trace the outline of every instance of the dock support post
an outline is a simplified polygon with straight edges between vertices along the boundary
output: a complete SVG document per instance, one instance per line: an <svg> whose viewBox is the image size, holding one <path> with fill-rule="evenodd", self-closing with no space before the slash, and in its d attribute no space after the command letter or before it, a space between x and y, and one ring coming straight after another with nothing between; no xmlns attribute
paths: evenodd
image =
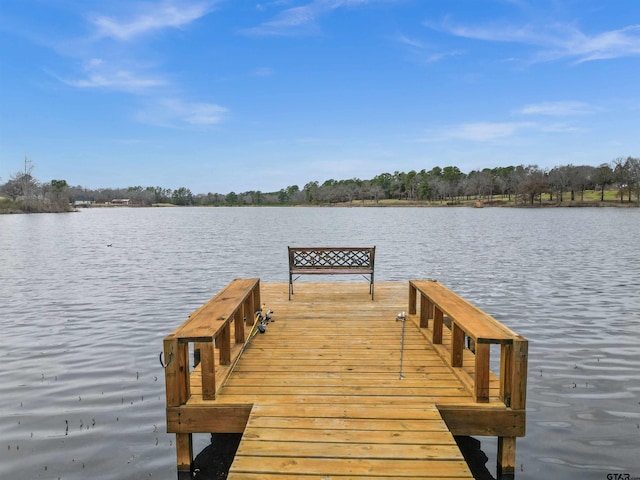
<svg viewBox="0 0 640 480"><path fill-rule="evenodd" d="M498 480L506 480L513 479L515 475L516 441L516 437L498 437L497 460L497 476Z"/></svg>
<svg viewBox="0 0 640 480"><path fill-rule="evenodd" d="M192 433L176 433L177 468L178 472L190 472L193 456L192 437Z"/></svg>

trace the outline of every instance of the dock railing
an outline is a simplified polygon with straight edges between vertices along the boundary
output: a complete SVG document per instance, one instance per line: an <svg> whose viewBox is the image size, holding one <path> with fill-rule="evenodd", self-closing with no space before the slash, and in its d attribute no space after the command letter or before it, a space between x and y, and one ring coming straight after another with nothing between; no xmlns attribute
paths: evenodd
<svg viewBox="0 0 640 480"><path fill-rule="evenodd" d="M432 342L470 391L476 404L488 404L497 400L504 404L505 410L488 411L479 405L477 410L472 407L460 407L456 415L448 416L456 419L457 425L450 425L454 434L467 435L477 435L490 434L498 436L498 462L499 474L509 474L514 472L515 454L515 437L525 435L527 370L528 360L528 341L505 326L492 317L436 281L410 280L409 285L409 314L416 316L422 330L430 333ZM486 426L473 425L473 417L480 412L495 416L491 432L486 432ZM500 363L499 372L490 372L491 344L500 346ZM500 389L492 395L490 385L497 375ZM457 408L448 406L440 410L447 421L447 411L451 412ZM461 410L468 410L469 415L460 415ZM462 424L461 418L468 418L468 424Z"/></svg>
<svg viewBox="0 0 640 480"><path fill-rule="evenodd" d="M214 400L217 391L230 373L233 365L241 353L253 327L255 314L260 308L260 283L258 278L236 279L201 307L192 313L185 322L164 339L164 358L168 427L177 425L176 429L172 429L169 433L176 433L176 441L179 470L189 470L192 456L192 443L191 432L201 431L193 424L201 424L202 432L209 432L208 427L203 420L206 416L192 409L187 410L183 407L189 402L198 403L198 396L202 400ZM201 381L201 388L192 388L192 381ZM194 365L190 367L189 360L194 359ZM174 422L172 417L178 417L178 421ZM184 424L184 431L180 428Z"/></svg>

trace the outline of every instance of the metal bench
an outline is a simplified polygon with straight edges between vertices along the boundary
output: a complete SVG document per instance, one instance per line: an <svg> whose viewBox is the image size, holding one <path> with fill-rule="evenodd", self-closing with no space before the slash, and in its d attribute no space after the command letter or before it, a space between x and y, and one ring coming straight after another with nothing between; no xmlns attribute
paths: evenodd
<svg viewBox="0 0 640 480"><path fill-rule="evenodd" d="M315 275L322 274L326 275L359 274L368 279L370 288L371 299L374 300L374 269L375 251L375 247L288 247L289 267L289 301L293 292L293 282L302 275Z"/></svg>

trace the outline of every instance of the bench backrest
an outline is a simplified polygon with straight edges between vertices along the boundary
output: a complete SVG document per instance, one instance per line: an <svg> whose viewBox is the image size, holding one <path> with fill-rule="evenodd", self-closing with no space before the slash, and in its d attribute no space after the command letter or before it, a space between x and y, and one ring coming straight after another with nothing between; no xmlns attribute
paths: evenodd
<svg viewBox="0 0 640 480"><path fill-rule="evenodd" d="M352 269L356 270L368 269L373 270L375 258L375 247L288 247L289 253L289 268L291 272L297 269Z"/></svg>

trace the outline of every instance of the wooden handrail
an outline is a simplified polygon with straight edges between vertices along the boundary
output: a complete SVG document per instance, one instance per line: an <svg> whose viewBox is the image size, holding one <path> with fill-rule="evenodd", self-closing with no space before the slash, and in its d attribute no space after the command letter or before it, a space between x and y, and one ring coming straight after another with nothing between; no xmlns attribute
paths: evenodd
<svg viewBox="0 0 640 480"><path fill-rule="evenodd" d="M218 365L231 365L234 360L232 353L232 326L234 333L233 338L235 344L244 344L248 336L244 326L251 328L254 324L254 313L260 309L260 286L258 277L250 279L237 279L233 281L201 307L192 313L186 321L164 339L164 349L167 408L185 404L191 396L189 357L189 344L194 344L194 350L199 350L203 400L214 400L217 387L225 379L216 379L216 371L215 350L218 349ZM235 349L235 358L240 354L241 349Z"/></svg>
<svg viewBox="0 0 640 480"><path fill-rule="evenodd" d="M524 408L526 399L527 341L489 315L456 294L443 285L435 281L410 280L409 285L409 315L416 315L419 295L419 326L426 329L432 320L432 342L437 345L443 343L443 328L445 315L450 320L451 338L449 362L452 367L462 369L466 337L474 341L474 360L473 397L477 403L489 403L490 361L490 344L501 344L499 381L500 379L500 399L506 406L516 409Z"/></svg>

